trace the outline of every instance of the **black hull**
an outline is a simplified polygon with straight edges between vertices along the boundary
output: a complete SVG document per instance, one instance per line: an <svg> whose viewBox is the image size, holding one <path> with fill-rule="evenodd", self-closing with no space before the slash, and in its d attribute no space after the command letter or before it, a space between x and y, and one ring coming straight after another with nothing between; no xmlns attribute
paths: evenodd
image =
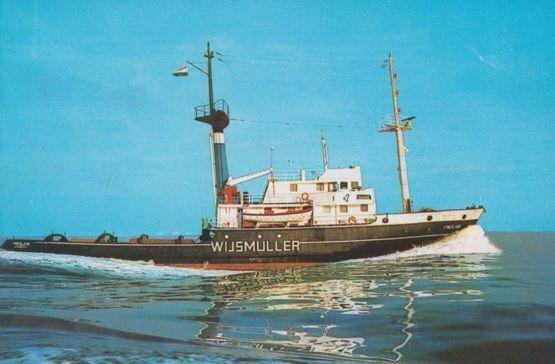
<svg viewBox="0 0 555 364"><path fill-rule="evenodd" d="M170 244L54 242L25 239L9 239L4 242L2 249L17 251L65 254L139 261L151 261L156 264L214 269L264 269L308 266L351 259L373 257L405 250L431 243L471 225L475 225L478 220L459 220L396 225L383 225L379 226L365 225L263 229L213 229L213 241L204 243Z"/></svg>

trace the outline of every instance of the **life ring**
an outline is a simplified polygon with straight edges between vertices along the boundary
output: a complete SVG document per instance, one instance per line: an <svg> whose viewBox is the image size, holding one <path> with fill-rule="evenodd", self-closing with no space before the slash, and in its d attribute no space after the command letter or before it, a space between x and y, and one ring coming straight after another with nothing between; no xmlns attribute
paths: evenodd
<svg viewBox="0 0 555 364"><path fill-rule="evenodd" d="M301 195L301 199L303 202L307 202L309 199L309 194L307 192L303 192Z"/></svg>
<svg viewBox="0 0 555 364"><path fill-rule="evenodd" d="M350 216L348 220L349 223L351 224L355 224L356 222L356 218L354 216Z"/></svg>

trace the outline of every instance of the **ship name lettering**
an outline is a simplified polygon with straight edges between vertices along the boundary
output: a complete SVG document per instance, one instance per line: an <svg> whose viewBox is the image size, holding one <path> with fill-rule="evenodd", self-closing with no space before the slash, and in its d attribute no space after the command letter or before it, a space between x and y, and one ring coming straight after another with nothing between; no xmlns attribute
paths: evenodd
<svg viewBox="0 0 555 364"><path fill-rule="evenodd" d="M212 245L213 252L221 252L223 247L224 247L224 242L214 241L213 240Z"/></svg>
<svg viewBox="0 0 555 364"><path fill-rule="evenodd" d="M247 242L243 242L245 243L245 252L250 251L256 251L255 246L256 246L254 241L250 242L251 243Z"/></svg>
<svg viewBox="0 0 555 364"><path fill-rule="evenodd" d="M449 230L460 229L462 226L459 224L453 224L449 225L444 225L443 228L445 230Z"/></svg>
<svg viewBox="0 0 555 364"><path fill-rule="evenodd" d="M17 241L12 243L13 248L18 249L27 249L30 245L30 243L28 242L21 242Z"/></svg>
<svg viewBox="0 0 555 364"><path fill-rule="evenodd" d="M300 251L300 241L292 240L285 240L283 241L243 241L212 241L211 246L214 253L237 253L252 252L256 253L263 252L283 252Z"/></svg>
<svg viewBox="0 0 555 364"><path fill-rule="evenodd" d="M287 240L285 242L284 240L283 247L284 251L291 251L291 242Z"/></svg>

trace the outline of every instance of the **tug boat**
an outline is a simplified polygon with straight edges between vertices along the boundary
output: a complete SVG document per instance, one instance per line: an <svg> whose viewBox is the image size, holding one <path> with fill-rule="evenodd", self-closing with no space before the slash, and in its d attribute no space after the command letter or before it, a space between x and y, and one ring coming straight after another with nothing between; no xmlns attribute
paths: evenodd
<svg viewBox="0 0 555 364"><path fill-rule="evenodd" d="M401 198L401 212L377 213L375 191L363 184L360 167L329 168L326 140L321 138L323 171L309 173L304 169L297 171L276 171L273 167L235 179L229 175L223 130L230 124L229 107L223 99L213 101L212 62L214 54L208 42L204 56L207 60L207 70L190 62L187 63L202 72L208 79L208 104L195 107L195 120L210 125L209 139L215 209L215 217L202 219L202 234L196 238L150 238L146 233L122 243L114 234L102 233L96 239L80 238L69 238L62 234L51 234L42 239L13 238L5 241L2 248L11 251L68 254L151 262L155 264L212 269L245 270L281 269L291 267L303 267L350 259L371 257L393 253L432 243L477 223L484 210L482 206L472 206L460 209L438 210L425 208L415 211L409 193L403 132L411 130L413 117L404 118L400 115L393 56L389 55L383 66L388 66L393 105L393 115L379 131L395 133ZM260 196L238 191L238 184L261 177L266 177L263 192ZM172 75L183 76L188 74L188 67L182 67Z"/></svg>

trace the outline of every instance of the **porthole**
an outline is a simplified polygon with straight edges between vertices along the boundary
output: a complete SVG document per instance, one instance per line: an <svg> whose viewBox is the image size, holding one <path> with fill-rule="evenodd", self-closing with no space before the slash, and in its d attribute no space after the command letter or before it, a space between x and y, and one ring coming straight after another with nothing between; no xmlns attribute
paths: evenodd
<svg viewBox="0 0 555 364"><path fill-rule="evenodd" d="M465 214L463 214L462 217L463 220L467 218L467 215Z"/></svg>
<svg viewBox="0 0 555 364"><path fill-rule="evenodd" d="M281 234L277 234L277 238L281 238Z"/></svg>
<svg viewBox="0 0 555 364"><path fill-rule="evenodd" d="M390 220L386 217L382 219L382 223L388 223L389 221Z"/></svg>
<svg viewBox="0 0 555 364"><path fill-rule="evenodd" d="M431 221L433 219L432 215L428 215L427 218L428 221Z"/></svg>
<svg viewBox="0 0 555 364"><path fill-rule="evenodd" d="M225 239L228 239L230 237L227 235L225 235Z"/></svg>
<svg viewBox="0 0 555 364"><path fill-rule="evenodd" d="M259 240L261 238L263 237L260 235L257 236Z"/></svg>

